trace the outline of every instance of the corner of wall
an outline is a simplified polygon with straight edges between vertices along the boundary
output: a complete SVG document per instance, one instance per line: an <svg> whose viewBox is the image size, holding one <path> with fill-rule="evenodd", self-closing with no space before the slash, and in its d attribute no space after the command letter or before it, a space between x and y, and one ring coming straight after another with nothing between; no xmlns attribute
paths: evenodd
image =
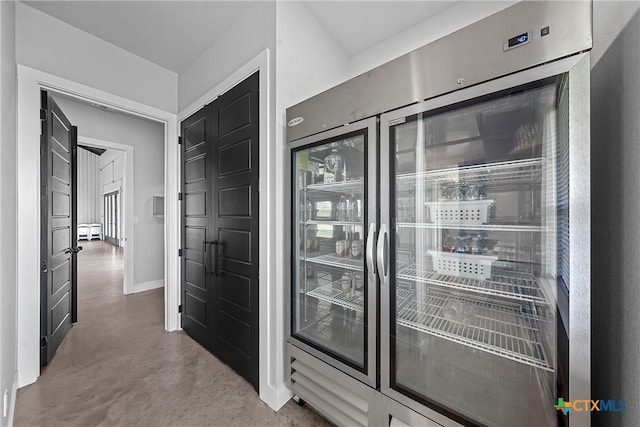
<svg viewBox="0 0 640 427"><path fill-rule="evenodd" d="M0 425L12 425L17 385L17 296L18 288L16 247L18 243L17 236L17 80L15 33L15 3L2 1L0 5L0 187L3 201L0 205L0 278ZM3 408L4 393L9 395L8 407ZM7 411L6 417L3 411Z"/></svg>
<svg viewBox="0 0 640 427"><path fill-rule="evenodd" d="M640 421L640 407L636 403L640 394L640 365L638 361L640 342L637 332L640 327L640 313L637 302L640 298L639 277L640 236L638 184L640 180L640 121L640 95L638 83L640 79L640 2L596 1L593 5L593 39L591 79L592 201L592 317L591 380L592 398L627 400L625 412L600 412L597 417L592 417L592 426L623 425L638 425Z"/></svg>

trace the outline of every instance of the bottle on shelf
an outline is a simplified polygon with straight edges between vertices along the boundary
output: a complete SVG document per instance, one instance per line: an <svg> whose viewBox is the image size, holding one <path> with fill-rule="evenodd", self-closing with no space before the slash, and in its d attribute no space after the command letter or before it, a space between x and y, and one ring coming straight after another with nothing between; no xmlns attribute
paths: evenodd
<svg viewBox="0 0 640 427"><path fill-rule="evenodd" d="M320 184L324 183L324 172L325 168L324 164L319 164L317 173L315 174L314 181L315 184Z"/></svg>
<svg viewBox="0 0 640 427"><path fill-rule="evenodd" d="M349 195L345 196L345 216L344 220L347 221L352 221L353 214L352 211L353 206L352 204L353 196L347 196Z"/></svg>
<svg viewBox="0 0 640 427"><path fill-rule="evenodd" d="M329 183L345 181L346 177L346 169L345 158L339 153L337 148L333 148L331 153L326 157L324 161L325 167L324 182Z"/></svg>
<svg viewBox="0 0 640 427"><path fill-rule="evenodd" d="M309 200L307 201L306 210L306 220L308 221L314 219L313 217L313 213L314 209L313 208L313 204L311 200Z"/></svg>
<svg viewBox="0 0 640 427"><path fill-rule="evenodd" d="M356 259L361 257L362 251L362 243L358 232L354 232L353 238L351 242L351 257Z"/></svg>
<svg viewBox="0 0 640 427"><path fill-rule="evenodd" d="M346 221L347 219L347 204L346 199L344 195L341 195L341 196L337 204L337 220L340 221Z"/></svg>
<svg viewBox="0 0 640 427"><path fill-rule="evenodd" d="M362 273L356 272L355 273L354 271L352 283L353 281L353 286L355 293L355 295L360 296L363 294L364 287L364 283Z"/></svg>
<svg viewBox="0 0 640 427"><path fill-rule="evenodd" d="M351 194L348 199L347 204L348 202L347 215L348 216L347 220L351 222L356 222L360 220L359 204L357 199L355 195Z"/></svg>
<svg viewBox="0 0 640 427"><path fill-rule="evenodd" d="M342 285L342 290L345 295L349 295L351 291L352 287L352 277L351 272L348 271L343 273L341 281Z"/></svg>

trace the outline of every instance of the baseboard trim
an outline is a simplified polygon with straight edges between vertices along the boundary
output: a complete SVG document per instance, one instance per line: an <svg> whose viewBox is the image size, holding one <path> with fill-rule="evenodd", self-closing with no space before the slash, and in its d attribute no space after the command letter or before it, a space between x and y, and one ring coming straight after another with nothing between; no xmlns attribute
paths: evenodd
<svg viewBox="0 0 640 427"><path fill-rule="evenodd" d="M133 291L133 293L137 293L164 287L165 282L163 278L159 280L151 281L139 283L134 284Z"/></svg>
<svg viewBox="0 0 640 427"><path fill-rule="evenodd" d="M291 391L283 384L278 388L268 386L261 390L260 399L266 403L271 409L277 412L290 400L293 395Z"/></svg>
<svg viewBox="0 0 640 427"><path fill-rule="evenodd" d="M7 422L7 427L12 427L13 425L15 411L15 407L18 385L18 371L15 371L13 381L11 388L9 406Z"/></svg>

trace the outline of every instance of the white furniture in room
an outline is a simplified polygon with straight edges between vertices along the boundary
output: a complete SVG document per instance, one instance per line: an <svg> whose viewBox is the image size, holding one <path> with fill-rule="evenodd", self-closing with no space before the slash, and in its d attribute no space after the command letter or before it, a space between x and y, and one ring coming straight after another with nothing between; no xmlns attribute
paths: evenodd
<svg viewBox="0 0 640 427"><path fill-rule="evenodd" d="M95 238L102 240L102 224L96 223L92 223L94 224L90 224L90 227L89 240L93 240Z"/></svg>
<svg viewBox="0 0 640 427"><path fill-rule="evenodd" d="M89 224L78 224L77 227L77 240L86 239L84 240L89 240L90 238L90 228Z"/></svg>
<svg viewBox="0 0 640 427"><path fill-rule="evenodd" d="M100 240L104 239L103 238L102 231L102 224L97 223L87 224L77 224L77 240L92 240L96 238Z"/></svg>

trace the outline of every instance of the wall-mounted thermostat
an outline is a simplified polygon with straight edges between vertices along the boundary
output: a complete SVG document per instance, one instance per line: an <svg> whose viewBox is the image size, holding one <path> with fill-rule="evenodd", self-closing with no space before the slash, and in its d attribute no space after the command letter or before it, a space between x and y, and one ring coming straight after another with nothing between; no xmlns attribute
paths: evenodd
<svg viewBox="0 0 640 427"><path fill-rule="evenodd" d="M504 43L503 47L504 51L505 51L521 46L530 42L531 41L532 33L533 32L529 31L515 36L509 39Z"/></svg>

